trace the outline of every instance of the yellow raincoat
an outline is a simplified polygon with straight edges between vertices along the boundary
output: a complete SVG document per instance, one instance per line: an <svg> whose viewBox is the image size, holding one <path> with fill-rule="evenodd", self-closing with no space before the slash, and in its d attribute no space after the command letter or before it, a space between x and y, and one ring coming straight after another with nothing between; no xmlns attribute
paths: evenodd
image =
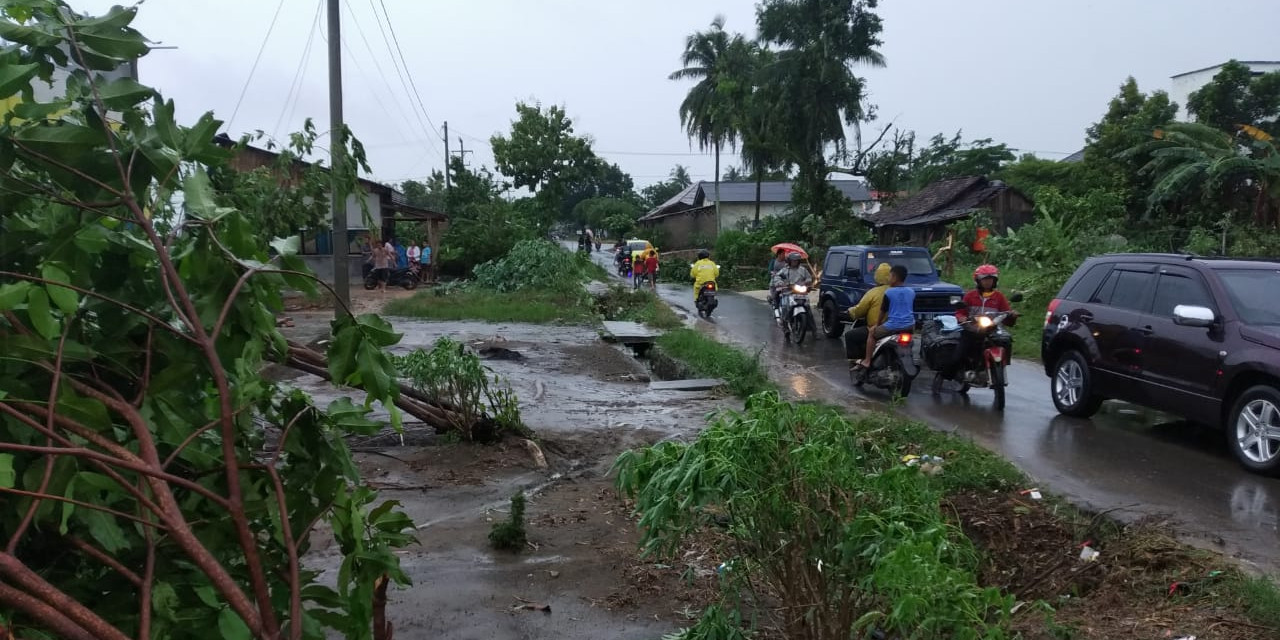
<svg viewBox="0 0 1280 640"><path fill-rule="evenodd" d="M887 263L881 263L875 271L875 282L879 285L866 292L857 305L849 310L850 317L855 320L865 318L869 328L880 324L882 320L884 295L888 287L891 266Z"/></svg>
<svg viewBox="0 0 1280 640"><path fill-rule="evenodd" d="M717 281L720 269L718 265L709 259L700 259L691 266L690 275L694 281L694 297L696 302L699 293L704 283Z"/></svg>

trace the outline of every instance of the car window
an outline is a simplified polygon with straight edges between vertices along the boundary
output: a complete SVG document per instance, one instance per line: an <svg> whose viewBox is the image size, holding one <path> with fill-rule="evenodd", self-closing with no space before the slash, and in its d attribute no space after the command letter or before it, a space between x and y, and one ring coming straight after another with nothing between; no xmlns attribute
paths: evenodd
<svg viewBox="0 0 1280 640"><path fill-rule="evenodd" d="M1241 321L1248 325L1280 326L1280 299L1275 296L1276 287L1280 280L1280 271L1259 269L1232 269L1218 271L1218 276L1225 288L1233 306Z"/></svg>
<svg viewBox="0 0 1280 640"><path fill-rule="evenodd" d="M860 253L849 254L846 264L845 276L860 277L860 265L862 261L862 257Z"/></svg>
<svg viewBox="0 0 1280 640"><path fill-rule="evenodd" d="M1089 301L1098 290L1106 277L1111 272L1112 264L1100 264L1092 267L1077 281L1064 297L1067 300L1079 302Z"/></svg>
<svg viewBox="0 0 1280 640"><path fill-rule="evenodd" d="M1216 311L1212 299L1203 284L1198 279L1178 274L1165 273L1160 276L1155 292L1155 296L1151 312L1158 317L1172 318L1174 309L1177 305L1190 305L1207 307Z"/></svg>
<svg viewBox="0 0 1280 640"><path fill-rule="evenodd" d="M880 264L887 262L892 266L903 265L907 267L909 275L917 275L930 276L935 274L934 266L929 256L925 252L884 251L884 252L867 253L866 274L870 278Z"/></svg>
<svg viewBox="0 0 1280 640"><path fill-rule="evenodd" d="M844 274L845 262L847 254L833 252L828 255L824 266L823 273L830 274Z"/></svg>
<svg viewBox="0 0 1280 640"><path fill-rule="evenodd" d="M1145 311L1150 300L1150 295L1155 277L1154 273L1133 271L1114 270L1098 293L1093 296L1089 301L1108 305L1118 308Z"/></svg>

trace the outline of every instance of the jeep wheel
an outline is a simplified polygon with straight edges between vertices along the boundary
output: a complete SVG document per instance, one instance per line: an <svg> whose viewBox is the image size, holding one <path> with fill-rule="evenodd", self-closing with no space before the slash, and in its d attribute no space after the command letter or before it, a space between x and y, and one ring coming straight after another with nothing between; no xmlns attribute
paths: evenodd
<svg viewBox="0 0 1280 640"><path fill-rule="evenodd" d="M1229 415L1225 430L1230 448L1243 465L1252 471L1271 474L1280 472L1280 391L1271 386L1259 385L1247 389L1236 401Z"/></svg>
<svg viewBox="0 0 1280 640"><path fill-rule="evenodd" d="M1068 350L1060 356L1054 367L1051 383L1051 395L1056 408L1061 414L1073 417L1088 418L1095 414L1100 408L1102 400L1093 393L1091 375L1088 364L1082 355L1077 350Z"/></svg>
<svg viewBox="0 0 1280 640"><path fill-rule="evenodd" d="M828 300L822 305L821 314L822 332L829 338L840 338L844 332L845 328L843 323L839 317L835 304L832 300Z"/></svg>

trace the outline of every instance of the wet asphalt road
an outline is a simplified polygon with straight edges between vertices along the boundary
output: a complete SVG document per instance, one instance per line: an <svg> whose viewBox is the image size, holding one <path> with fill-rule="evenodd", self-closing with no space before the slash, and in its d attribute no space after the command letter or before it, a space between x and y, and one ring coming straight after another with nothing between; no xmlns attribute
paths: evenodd
<svg viewBox="0 0 1280 640"><path fill-rule="evenodd" d="M936 397L929 392L930 370L923 370L911 394L896 410L942 430L953 431L1005 456L1044 488L1090 510L1108 511L1125 521L1155 516L1172 522L1190 543L1231 554L1265 572L1280 575L1280 479L1261 477L1242 470L1231 456L1220 433L1199 428L1169 416L1110 402L1091 421L1058 416L1050 398L1049 381L1038 361L1016 361L1010 368L1005 412L992 410L992 391L975 389L966 397L946 392ZM888 395L876 389L857 390L850 386L842 342L819 335L797 346L784 341L766 303L748 296L724 292L712 321L696 320L698 328L752 351L762 349L776 381L797 395L857 407L888 403ZM662 298L690 317L696 317L692 302L692 286L659 285ZM594 258L608 269L612 258L607 249ZM1040 310L1026 310L1027 319L1034 319Z"/></svg>

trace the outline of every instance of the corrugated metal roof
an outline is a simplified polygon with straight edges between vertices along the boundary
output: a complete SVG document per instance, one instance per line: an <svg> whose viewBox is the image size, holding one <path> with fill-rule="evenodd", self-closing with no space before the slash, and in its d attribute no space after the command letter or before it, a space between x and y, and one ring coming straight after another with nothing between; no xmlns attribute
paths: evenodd
<svg viewBox="0 0 1280 640"><path fill-rule="evenodd" d="M684 190L647 213L641 220L652 219L692 208L715 204L716 186L712 181L700 181L692 184ZM719 187L720 203L756 203L756 182L720 182ZM760 184L760 203L791 203L794 181L765 181ZM842 193L848 199L855 202L868 202L874 200L865 183L857 180L828 180L830 184Z"/></svg>

